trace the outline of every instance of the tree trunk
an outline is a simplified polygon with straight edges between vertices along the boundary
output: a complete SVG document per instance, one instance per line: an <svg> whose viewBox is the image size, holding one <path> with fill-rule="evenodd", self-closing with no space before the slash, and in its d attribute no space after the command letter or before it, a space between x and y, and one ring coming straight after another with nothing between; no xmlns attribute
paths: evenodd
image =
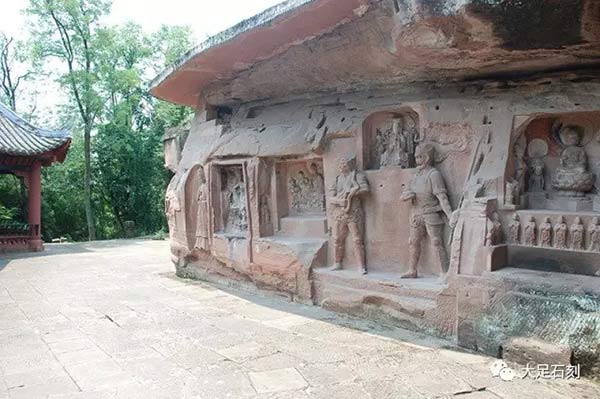
<svg viewBox="0 0 600 399"><path fill-rule="evenodd" d="M94 241L96 238L96 233L94 220L95 220L92 207L91 194L91 127L86 123L84 130L84 155L85 159L84 170L84 204L88 229L88 237L89 241Z"/></svg>

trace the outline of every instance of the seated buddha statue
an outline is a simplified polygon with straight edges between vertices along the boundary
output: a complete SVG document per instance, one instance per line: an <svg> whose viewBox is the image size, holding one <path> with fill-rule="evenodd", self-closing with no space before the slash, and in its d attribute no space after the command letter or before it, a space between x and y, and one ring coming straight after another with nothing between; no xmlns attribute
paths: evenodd
<svg viewBox="0 0 600 399"><path fill-rule="evenodd" d="M563 126L560 131L559 136L564 147L560 156L560 163L555 172L552 181L552 187L564 196L569 196L580 197L591 191L594 187L595 179L594 175L588 171L587 156L584 149L580 144L581 140L581 134L579 130L576 126Z"/></svg>

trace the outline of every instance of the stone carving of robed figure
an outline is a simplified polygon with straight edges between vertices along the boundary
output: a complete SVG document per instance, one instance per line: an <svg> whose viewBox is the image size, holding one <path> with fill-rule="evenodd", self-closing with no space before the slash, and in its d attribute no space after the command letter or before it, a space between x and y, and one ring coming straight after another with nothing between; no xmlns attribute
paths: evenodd
<svg viewBox="0 0 600 399"><path fill-rule="evenodd" d="M443 233L445 222L443 218L444 213L448 220L454 221L445 183L441 174L434 166L434 160L435 150L432 144L424 143L416 147L415 157L417 171L410 183L409 189L401 195L401 200L412 202L412 209L410 219L409 254L409 270L401 278L416 278L418 265L421 252L421 242L428 236L442 275L446 273L448 266L448 259L443 238Z"/></svg>
<svg viewBox="0 0 600 399"><path fill-rule="evenodd" d="M332 270L341 270L345 251L345 243L349 231L352 238L354 252L362 274L367 274L363 233L364 235L364 215L361 197L370 191L369 185L365 174L356 170L354 158L340 158L338 162L338 173L332 186L329 191L330 196L329 201L332 208L333 224L333 232L335 244L334 248L335 264Z"/></svg>

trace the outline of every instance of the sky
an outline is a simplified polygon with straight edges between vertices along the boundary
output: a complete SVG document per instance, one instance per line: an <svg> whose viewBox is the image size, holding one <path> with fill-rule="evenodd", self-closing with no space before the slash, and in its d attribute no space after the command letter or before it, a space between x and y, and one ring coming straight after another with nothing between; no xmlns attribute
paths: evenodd
<svg viewBox="0 0 600 399"><path fill-rule="evenodd" d="M111 13L106 22L110 24L120 24L130 21L139 23L147 34L155 31L162 25L188 25L192 28L197 44L245 19L250 17L282 1L282 0L135 0L113 0ZM26 26L27 18L22 11L27 7L28 0L0 0L0 30L10 36L18 38L26 34ZM50 85L37 96L37 109L36 113L56 106L64 101L64 96L58 94L58 87Z"/></svg>
<svg viewBox="0 0 600 399"><path fill-rule="evenodd" d="M157 30L162 24L175 25L191 25L198 42L227 28L282 1L280 0L180 0L113 0L112 12L108 20L109 23L120 24L131 20L141 25L147 33ZM28 0L0 0L1 5L0 20L0 30L16 36L24 30L26 18L21 12L28 5Z"/></svg>

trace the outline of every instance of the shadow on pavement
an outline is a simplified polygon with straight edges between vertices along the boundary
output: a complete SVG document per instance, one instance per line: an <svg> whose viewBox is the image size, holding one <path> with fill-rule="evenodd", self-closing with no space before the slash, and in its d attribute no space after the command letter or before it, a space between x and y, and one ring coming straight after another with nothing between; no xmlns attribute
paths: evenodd
<svg viewBox="0 0 600 399"><path fill-rule="evenodd" d="M212 282L180 278L174 272L162 274L163 276L189 285L196 285L203 289L218 290L245 300L257 305L264 306L276 310L324 322L351 329L376 335L401 342L433 349L446 349L458 352L486 356L482 353L472 351L459 347L452 341L423 333L409 330L399 326L387 325L379 321L374 321L334 312L315 305L309 305L291 301L287 298L274 292L250 288L232 287Z"/></svg>

